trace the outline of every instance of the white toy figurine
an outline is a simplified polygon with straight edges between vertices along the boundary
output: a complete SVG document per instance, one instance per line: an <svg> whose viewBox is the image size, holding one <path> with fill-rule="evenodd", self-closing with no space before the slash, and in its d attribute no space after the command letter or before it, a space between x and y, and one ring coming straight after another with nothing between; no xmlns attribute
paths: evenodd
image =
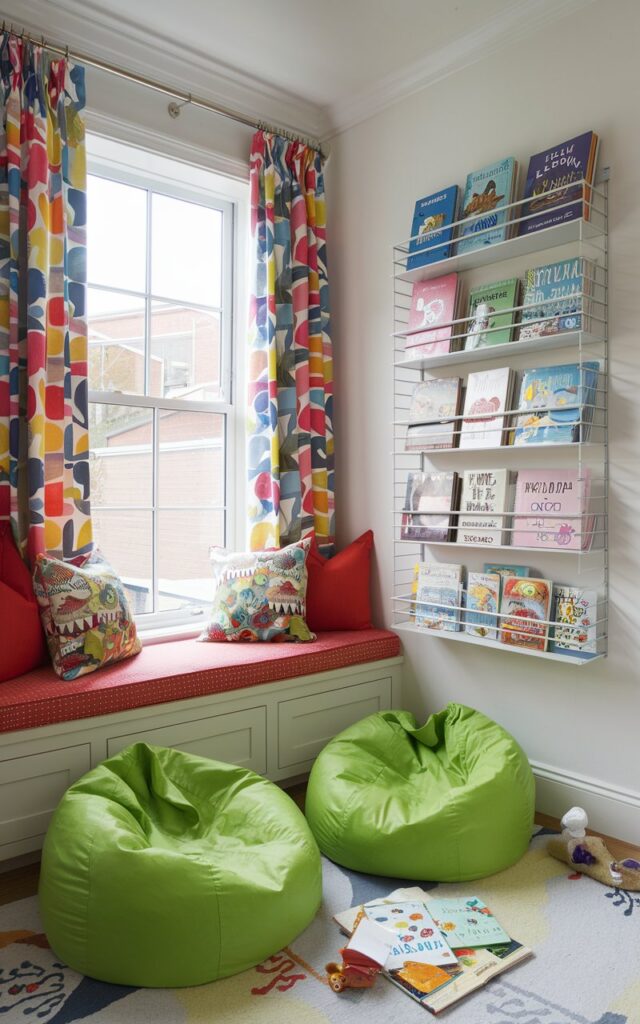
<svg viewBox="0 0 640 1024"><path fill-rule="evenodd" d="M587 835L588 816L581 807L572 807L563 817L561 821L563 829L561 837L549 839L547 849L551 855L569 865L579 872L586 874L606 885L625 889L629 891L640 891L640 863L632 858L616 861L600 837Z"/></svg>

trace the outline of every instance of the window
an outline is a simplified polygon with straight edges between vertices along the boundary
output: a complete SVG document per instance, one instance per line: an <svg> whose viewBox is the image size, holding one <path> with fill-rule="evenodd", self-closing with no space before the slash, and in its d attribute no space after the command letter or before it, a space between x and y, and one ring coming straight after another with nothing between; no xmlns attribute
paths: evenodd
<svg viewBox="0 0 640 1024"><path fill-rule="evenodd" d="M88 182L88 322L92 508L95 542L121 576L140 626L171 625L207 613L213 590L208 547L233 543L231 468L233 464L232 347L234 203L201 186L189 187L187 168L177 162L169 165L173 174L182 167L188 180L176 180L123 166L123 147L118 144L119 162L91 161Z"/></svg>

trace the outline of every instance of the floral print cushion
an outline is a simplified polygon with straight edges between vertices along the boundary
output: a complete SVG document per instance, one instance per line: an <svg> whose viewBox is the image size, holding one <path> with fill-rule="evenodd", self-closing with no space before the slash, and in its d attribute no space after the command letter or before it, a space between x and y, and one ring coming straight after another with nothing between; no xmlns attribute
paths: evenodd
<svg viewBox="0 0 640 1024"><path fill-rule="evenodd" d="M205 641L306 641L316 639L305 623L307 577L306 560L311 543L308 539L288 546L278 551L230 554L213 547L210 553L216 585L211 619L199 639Z"/></svg>
<svg viewBox="0 0 640 1024"><path fill-rule="evenodd" d="M102 666L137 654L141 649L134 620L120 579L99 552L95 552L69 563L40 553L37 557L34 572L34 588L54 669L64 680L71 680L94 671Z"/></svg>

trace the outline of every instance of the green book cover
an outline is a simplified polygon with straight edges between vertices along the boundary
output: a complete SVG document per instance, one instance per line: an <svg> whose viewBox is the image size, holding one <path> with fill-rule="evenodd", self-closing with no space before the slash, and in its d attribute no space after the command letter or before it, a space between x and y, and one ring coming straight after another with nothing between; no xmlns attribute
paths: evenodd
<svg viewBox="0 0 640 1024"><path fill-rule="evenodd" d="M438 899L437 897L429 900L429 911L445 936L450 947L454 949L484 947L511 942L510 937L504 930L486 905L476 897L466 899L460 898Z"/></svg>
<svg viewBox="0 0 640 1024"><path fill-rule="evenodd" d="M464 347L467 350L508 343L512 340L514 319L517 315L512 311L500 315L500 310L512 310L517 304L519 285L519 278L513 278L477 287L470 292L468 313L469 325Z"/></svg>

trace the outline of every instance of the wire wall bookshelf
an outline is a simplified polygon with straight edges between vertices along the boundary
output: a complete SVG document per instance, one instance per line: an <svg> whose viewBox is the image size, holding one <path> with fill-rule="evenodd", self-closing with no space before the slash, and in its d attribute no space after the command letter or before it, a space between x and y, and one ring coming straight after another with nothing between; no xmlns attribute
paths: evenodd
<svg viewBox="0 0 640 1024"><path fill-rule="evenodd" d="M608 534L609 457L608 453L608 172L596 186L581 182L583 215L548 228L520 235L522 200L505 207L508 233L506 240L457 255L455 237L464 221L455 221L451 255L407 271L411 239L393 246L394 321L392 334L394 395L393 438L393 534L394 554L393 617L395 629L426 637L531 656L582 667L607 655L609 583ZM432 378L459 377L465 389L469 373L494 367L509 367L520 375L524 369L576 363L582 368L586 362L599 364L598 384L587 398L580 389L580 404L565 407L575 410L576 440L564 443L514 445L513 425L519 413L517 397L503 414L507 417L503 443L485 447L460 447L464 414L447 417L448 430L453 432L453 447L407 448L410 402L416 384ZM406 537L406 524L416 512L406 506L408 473L500 468L515 472L524 469L577 469L578 482L589 478L590 493L579 523L577 547L540 546L539 535L533 545L519 528L518 544L514 544L513 512L502 513L502 543L458 541L459 508L450 508L453 539L430 542ZM506 616L498 610L491 620L497 627L496 640L465 632L465 596L461 589L455 630L421 625L415 581L417 564L423 562L462 563L467 570L482 571L484 562L527 564L531 576L553 581L556 585L584 588L597 593L597 612L591 623L595 645L590 657L576 651L537 650L500 641L500 627ZM437 327L451 328L453 351L432 355L411 344L409 321L413 284L457 271L464 296L458 308L466 310L470 289L508 278L523 277L527 269L562 260L582 257L594 271L587 290L578 295L580 312L577 328L550 335L519 337L525 305L512 306L514 341L465 350L464 341L473 317L461 315ZM559 623L553 619L553 601L546 625L550 639ZM472 429L483 430L483 415L474 416Z"/></svg>

